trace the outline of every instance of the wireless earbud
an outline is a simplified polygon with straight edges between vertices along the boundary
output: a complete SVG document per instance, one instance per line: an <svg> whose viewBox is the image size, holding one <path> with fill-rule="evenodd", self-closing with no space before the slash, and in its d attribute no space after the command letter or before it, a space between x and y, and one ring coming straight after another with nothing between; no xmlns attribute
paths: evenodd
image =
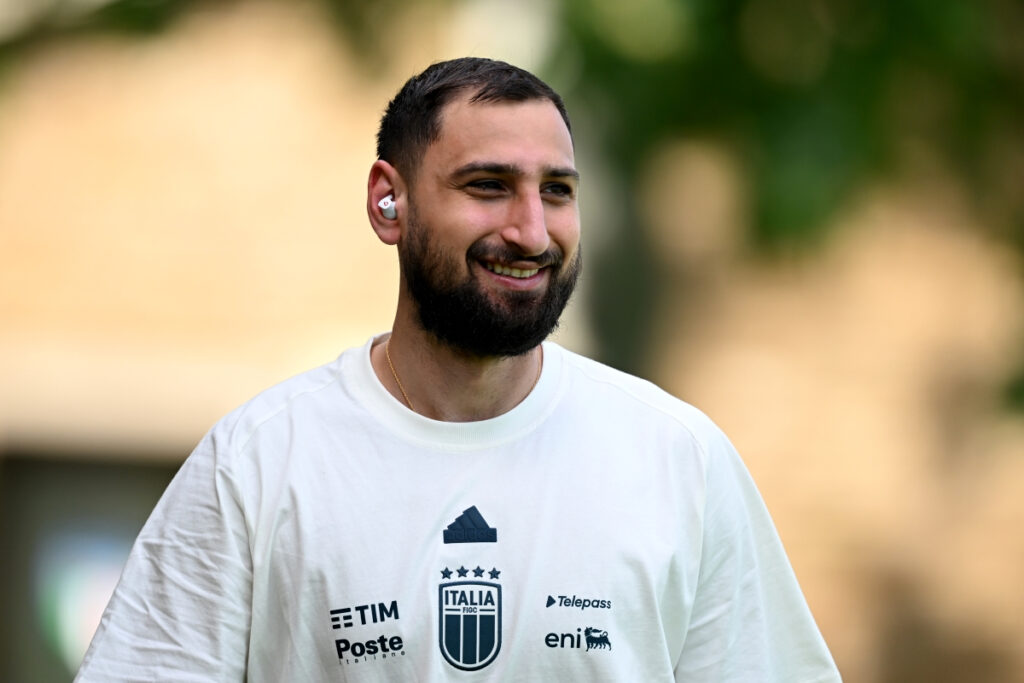
<svg viewBox="0 0 1024 683"><path fill-rule="evenodd" d="M383 216L388 219L395 219L397 215L395 203L393 199L393 195L387 195L378 202L379 207Z"/></svg>

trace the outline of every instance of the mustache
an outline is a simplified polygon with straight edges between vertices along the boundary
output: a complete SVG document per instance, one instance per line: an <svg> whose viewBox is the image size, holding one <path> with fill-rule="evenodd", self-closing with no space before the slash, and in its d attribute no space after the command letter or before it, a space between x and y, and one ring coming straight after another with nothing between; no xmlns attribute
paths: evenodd
<svg viewBox="0 0 1024 683"><path fill-rule="evenodd" d="M475 243L469 248L467 255L470 259L481 261L493 261L501 263L522 262L529 262L535 264L539 268L551 266L560 267L564 261L564 254L559 248L553 247L538 255L526 255L515 249L504 246L498 246L481 243Z"/></svg>

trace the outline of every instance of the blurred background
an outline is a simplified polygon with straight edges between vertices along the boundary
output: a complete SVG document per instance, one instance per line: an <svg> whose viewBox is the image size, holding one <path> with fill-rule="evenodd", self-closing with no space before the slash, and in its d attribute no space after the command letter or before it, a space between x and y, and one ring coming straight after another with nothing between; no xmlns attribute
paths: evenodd
<svg viewBox="0 0 1024 683"><path fill-rule="evenodd" d="M220 416L279 379L320 364L390 326L397 286L395 255L377 241L366 222L364 192L379 114L404 79L436 60L468 54L506 59L538 73L565 95L573 119L582 186L586 270L580 292L558 333L561 343L657 382L711 415L733 439L760 485L820 626L847 681L869 683L1024 682L1024 40L1024 6L1015 0L631 0L206 0L0 0L0 680L29 683L71 680L132 541L162 489L199 438Z"/></svg>

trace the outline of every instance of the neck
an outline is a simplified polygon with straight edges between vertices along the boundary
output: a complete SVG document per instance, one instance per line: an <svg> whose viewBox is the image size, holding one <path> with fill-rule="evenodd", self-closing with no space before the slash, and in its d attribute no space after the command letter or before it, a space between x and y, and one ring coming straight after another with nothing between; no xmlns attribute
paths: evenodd
<svg viewBox="0 0 1024 683"><path fill-rule="evenodd" d="M467 355L449 347L415 325L404 325L397 319L391 336L373 347L371 361L378 378L395 398L417 413L436 420L455 422L478 421L498 416L512 409L528 395L539 378L543 353L539 346L520 356L509 358L481 358Z"/></svg>

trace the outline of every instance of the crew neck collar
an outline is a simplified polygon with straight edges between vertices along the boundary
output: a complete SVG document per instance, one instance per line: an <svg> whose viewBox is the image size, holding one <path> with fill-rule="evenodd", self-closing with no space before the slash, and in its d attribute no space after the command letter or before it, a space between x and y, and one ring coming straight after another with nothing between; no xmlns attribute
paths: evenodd
<svg viewBox="0 0 1024 683"><path fill-rule="evenodd" d="M528 395L509 411L490 419L468 422L445 422L425 417L411 410L389 392L380 381L373 369L370 359L370 349L379 341L383 342L390 332L371 337L363 347L351 349L342 356L341 373L352 378L349 388L374 417L400 437L423 446L454 450L470 450L497 446L516 439L531 431L551 413L560 391L564 367L564 350L552 341L542 343L543 363L539 379Z"/></svg>

